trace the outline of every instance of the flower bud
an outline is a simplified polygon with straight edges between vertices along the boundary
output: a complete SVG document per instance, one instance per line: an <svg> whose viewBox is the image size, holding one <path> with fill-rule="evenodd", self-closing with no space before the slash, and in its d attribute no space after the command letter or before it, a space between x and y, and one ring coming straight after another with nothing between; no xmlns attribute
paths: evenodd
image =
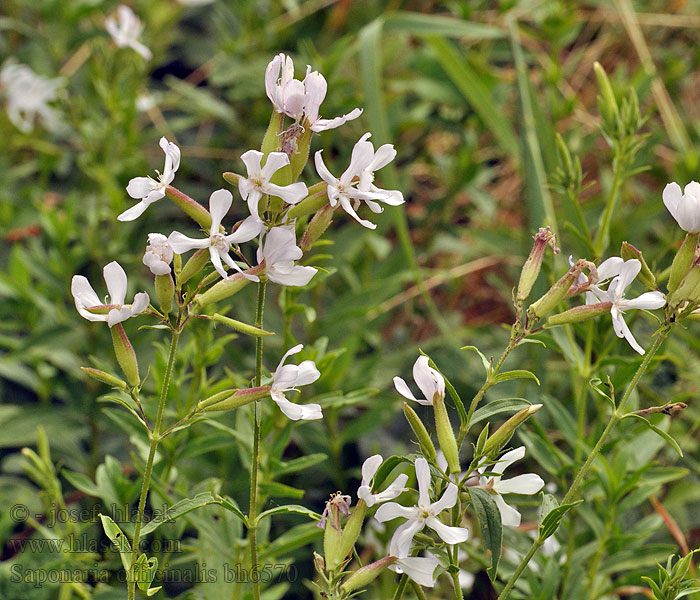
<svg viewBox="0 0 700 600"><path fill-rule="evenodd" d="M86 367L80 367L87 375L99 381L120 389L124 390L128 389L127 383L121 379L105 372L97 369Z"/></svg>
<svg viewBox="0 0 700 600"><path fill-rule="evenodd" d="M208 231L211 227L211 217L208 211L202 205L179 190L170 185L165 188L165 195L182 209L185 213L202 227Z"/></svg>
<svg viewBox="0 0 700 600"><path fill-rule="evenodd" d="M327 187L327 183L324 181L313 185L308 188L308 193L307 197L297 204L291 207L287 213L286 220L290 222L295 219L312 214L318 211L328 204Z"/></svg>
<svg viewBox="0 0 700 600"><path fill-rule="evenodd" d="M564 299L568 296L570 288L577 280L584 268L588 268L593 264L583 258L576 262L562 278L558 281L538 300L528 308L528 312L538 318L545 316L550 312Z"/></svg>
<svg viewBox="0 0 700 600"><path fill-rule="evenodd" d="M341 519L345 516L349 516L349 507L350 497L342 494L341 492L337 492L331 495L331 499L326 502L326 507L318 527L323 526L324 530L324 541L323 543L326 567L329 572L335 571L345 560L345 555L341 555L340 542L342 533L341 524Z"/></svg>
<svg viewBox="0 0 700 600"><path fill-rule="evenodd" d="M269 332L251 325L230 318L217 313L210 318L215 321L220 322L235 330L251 336L262 337L273 335L275 334L273 332Z"/></svg>
<svg viewBox="0 0 700 600"><path fill-rule="evenodd" d="M341 535L339 545L338 555L343 560L351 554L353 547L357 540L361 531L367 507L366 503L360 499L356 505L354 510L347 521Z"/></svg>
<svg viewBox="0 0 700 600"><path fill-rule="evenodd" d="M528 297L539 274L545 250L548 244L556 255L561 251L555 246L555 235L550 230L549 225L545 228L540 228L538 232L534 237L534 243L533 248L522 269L516 296L517 302L522 302Z"/></svg>
<svg viewBox="0 0 700 600"><path fill-rule="evenodd" d="M115 354L118 362L124 373L129 384L133 387L139 386L140 381L138 369L137 357L131 344L121 323L117 323L110 330L112 337Z"/></svg>
<svg viewBox="0 0 700 600"><path fill-rule="evenodd" d="M437 454L429 434L426 428L415 411L404 401L403 406L404 414L419 443L420 448L425 457L432 461L436 459Z"/></svg>
<svg viewBox="0 0 700 600"><path fill-rule="evenodd" d="M691 267L695 257L695 253L698 240L698 234L687 233L683 242L676 254L672 263L667 289L669 294L676 290Z"/></svg>
<svg viewBox="0 0 700 600"><path fill-rule="evenodd" d="M698 299L698 292L700 292L700 264L696 258L696 262L691 267L676 290L673 293L669 294L668 301L669 306L677 306L682 303L688 301L692 302Z"/></svg>
<svg viewBox="0 0 700 600"><path fill-rule="evenodd" d="M271 386L261 386L252 388L230 390L225 390L209 397L201 401L198 405L198 410L213 411L222 411L234 409L264 398L270 395Z"/></svg>
<svg viewBox="0 0 700 600"><path fill-rule="evenodd" d="M353 573L341 584L340 591L343 596L347 595L371 583L381 572L392 564L396 562L397 558L393 556L388 556L364 566Z"/></svg>
<svg viewBox="0 0 700 600"><path fill-rule="evenodd" d="M300 175L308 160L311 138L313 133L307 119L304 126L301 129L301 133L296 132L295 138L292 140L283 139L283 149L288 155L290 159L290 163L292 174L292 181L295 181Z"/></svg>
<svg viewBox="0 0 700 600"><path fill-rule="evenodd" d="M594 304L578 306L558 314L549 316L544 326L547 328L573 323L581 322L609 313L612 306L612 302L604 302Z"/></svg>
<svg viewBox="0 0 700 600"><path fill-rule="evenodd" d="M433 400L433 404L437 437L441 449L447 462L450 473L459 473L461 469L459 462L459 456L457 443L452 426L449 419L444 400L444 396L436 394Z"/></svg>
<svg viewBox="0 0 700 600"><path fill-rule="evenodd" d="M321 575L323 575L325 571L325 562L322 556L315 552L313 552L313 559L315 568L317 572Z"/></svg>
<svg viewBox="0 0 700 600"><path fill-rule="evenodd" d="M270 121L262 142L261 151L264 154L268 154L275 151L281 151L281 135L284 122L284 113L278 113L273 109Z"/></svg>
<svg viewBox="0 0 700 600"><path fill-rule="evenodd" d="M181 270L177 280L179 287L183 285L191 278L202 271L204 267L210 259L210 253L208 248L203 248L196 251L190 258ZM177 253L175 256L178 257Z"/></svg>
<svg viewBox="0 0 700 600"><path fill-rule="evenodd" d="M640 282L651 291L654 291L658 289L655 277L645 261L641 251L634 246L625 241L623 241L621 249L621 256L625 261L633 258L638 260L642 266L637 278Z"/></svg>
<svg viewBox="0 0 700 600"><path fill-rule="evenodd" d="M175 293L173 280L171 274L169 273L165 275L155 275L155 287L160 307L164 314L167 315L172 309L174 294Z"/></svg>
<svg viewBox="0 0 700 600"><path fill-rule="evenodd" d="M209 289L195 298L195 302L201 307L230 297L239 291L251 281L240 273L233 274L226 280L221 280ZM247 275L258 275L264 271L264 263L245 271Z"/></svg>
<svg viewBox="0 0 700 600"><path fill-rule="evenodd" d="M303 252L307 252L312 246L323 234L331 223L335 208L327 204L316 213L310 222L302 238L300 246Z"/></svg>
<svg viewBox="0 0 700 600"><path fill-rule="evenodd" d="M597 60L594 64L594 70L600 91L600 95L598 98L599 108L605 122L609 125L616 123L619 119L619 109L612 87L605 71Z"/></svg>
<svg viewBox="0 0 700 600"><path fill-rule="evenodd" d="M517 428L519 426L533 414L541 408L543 404L535 404L521 410L509 419L494 432L487 440L483 449L483 454L487 455L496 453L507 444L510 439Z"/></svg>

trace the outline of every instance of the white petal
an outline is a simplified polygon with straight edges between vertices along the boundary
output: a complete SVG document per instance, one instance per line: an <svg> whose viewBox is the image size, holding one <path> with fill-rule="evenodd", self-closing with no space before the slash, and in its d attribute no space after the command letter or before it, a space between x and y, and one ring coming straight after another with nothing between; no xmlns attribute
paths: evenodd
<svg viewBox="0 0 700 600"><path fill-rule="evenodd" d="M656 291L644 293L635 299L627 300L625 303L625 309L631 308L632 309L642 309L651 310L663 307L666 303L666 299L663 293Z"/></svg>
<svg viewBox="0 0 700 600"><path fill-rule="evenodd" d="M130 179L128 186L127 184L126 190L130 197L137 199L145 198L147 195L158 187L158 183L148 177L138 177Z"/></svg>
<svg viewBox="0 0 700 600"><path fill-rule="evenodd" d="M662 195L664 204L674 218L680 225L678 208L680 204L683 195L680 186L674 182L665 186Z"/></svg>
<svg viewBox="0 0 700 600"><path fill-rule="evenodd" d="M373 506L376 502L375 496L373 495L369 486L367 485L362 485L358 488L357 495L358 499L364 501L367 507Z"/></svg>
<svg viewBox="0 0 700 600"><path fill-rule="evenodd" d="M645 355L645 352L641 345L637 342L623 318L621 314L616 317L618 318L613 318L613 327L615 332L618 337L624 337L633 349L641 355Z"/></svg>
<svg viewBox="0 0 700 600"><path fill-rule="evenodd" d="M375 518L380 522L384 522L398 518L412 519L415 515L416 511L415 507L405 507L395 502L388 502L380 506L375 514Z"/></svg>
<svg viewBox="0 0 700 600"><path fill-rule="evenodd" d="M352 206L347 195L343 193L339 197L341 205L346 212L356 220L363 226L369 229L375 229L377 225L367 220L361 219Z"/></svg>
<svg viewBox="0 0 700 600"><path fill-rule="evenodd" d="M104 277L110 297L110 304L124 304L127 288L127 277L125 272L121 266L116 261L112 261L103 268L103 273Z"/></svg>
<svg viewBox="0 0 700 600"><path fill-rule="evenodd" d="M173 231L168 237L168 242L176 254L183 254L189 250L205 248L210 246L210 238L198 239L190 238L177 231Z"/></svg>
<svg viewBox="0 0 700 600"><path fill-rule="evenodd" d="M451 508L456 504L458 496L458 489L456 485L451 482L447 487L441 498L436 502L431 505L431 512L436 515L446 509Z"/></svg>
<svg viewBox="0 0 700 600"><path fill-rule="evenodd" d="M261 233L264 228L263 224L259 219L252 215L244 219L244 220L235 232L226 236L226 239L229 244L237 244L246 242L251 240Z"/></svg>
<svg viewBox="0 0 700 600"><path fill-rule="evenodd" d="M400 474L384 491L374 494L375 502L379 503L394 499L403 493L407 488L405 487L408 480L408 475L404 474Z"/></svg>
<svg viewBox="0 0 700 600"><path fill-rule="evenodd" d="M211 228L210 230L212 235L219 232L219 228L224 217L230 209L233 199L231 192L225 189L220 189L213 192L210 197L209 202L211 217Z"/></svg>
<svg viewBox="0 0 700 600"><path fill-rule="evenodd" d="M430 471L429 466L425 458L420 457L416 459L414 464L415 470L419 493L419 498L418 505L421 507L427 507L430 503L429 497L430 481Z"/></svg>
<svg viewBox="0 0 700 600"><path fill-rule="evenodd" d="M389 163L394 159L397 153L392 144L384 144L377 149L373 159L368 168L371 171L376 171L387 165Z"/></svg>
<svg viewBox="0 0 700 600"><path fill-rule="evenodd" d="M620 257L610 257L601 263L597 268L597 270L599 281L603 281L619 275L625 260Z"/></svg>
<svg viewBox="0 0 700 600"><path fill-rule="evenodd" d="M299 353L303 348L303 344L299 344L289 349L285 354L284 354L279 363L275 372L275 376L279 372L287 358L292 355Z"/></svg>
<svg viewBox="0 0 700 600"><path fill-rule="evenodd" d="M228 275L223 267L220 251L214 247L209 248L210 255L210 259L215 269L220 276L224 279L228 279Z"/></svg>
<svg viewBox="0 0 700 600"><path fill-rule="evenodd" d="M118 221L125 222L133 221L143 214L150 204L142 201L123 212L117 217Z"/></svg>
<svg viewBox="0 0 700 600"><path fill-rule="evenodd" d="M618 293L623 292L631 284L641 270L641 264L639 260L635 259L628 259L622 266L620 270L618 289Z"/></svg>
<svg viewBox="0 0 700 600"><path fill-rule="evenodd" d="M107 320L107 315L102 315L94 314L86 310L85 307L90 307L103 304L102 303L87 279L83 276L79 275L75 275L72 279L71 284L71 292L74 298L76 308L81 316L90 321L95 322Z"/></svg>
<svg viewBox="0 0 700 600"><path fill-rule="evenodd" d="M366 459L362 466L362 480L361 485L371 486L374 477L383 460L382 455L376 454Z"/></svg>
<svg viewBox="0 0 700 600"><path fill-rule="evenodd" d="M281 285L288 286L294 286L301 287L307 285L317 272L316 268L305 266L293 266L288 269L277 269L267 271L268 278L272 281Z"/></svg>
<svg viewBox="0 0 700 600"><path fill-rule="evenodd" d="M422 530L426 524L422 521L410 520L397 528L390 542L389 551L390 555L400 558L404 558L408 556L411 550L414 535Z"/></svg>
<svg viewBox="0 0 700 600"><path fill-rule="evenodd" d="M144 292L138 292L135 296L131 306L132 317L140 314L148 307L150 300L148 293Z"/></svg>
<svg viewBox="0 0 700 600"><path fill-rule="evenodd" d="M281 198L284 201L289 204L296 204L305 198L308 194L307 186L302 181L285 186L281 186L269 183L265 184L264 189L269 195Z"/></svg>
<svg viewBox="0 0 700 600"><path fill-rule="evenodd" d="M501 516L501 521L504 526L515 527L519 527L521 520L521 514L514 508L506 503L502 496L496 495L494 499L499 509Z"/></svg>
<svg viewBox="0 0 700 600"><path fill-rule="evenodd" d="M437 559L433 557L406 557L398 560L395 564L411 579L421 586L430 588L434 587L436 581L434 573L439 563Z"/></svg>
<svg viewBox="0 0 700 600"><path fill-rule="evenodd" d="M313 360L304 360L298 366L298 371L295 383L295 387L308 385L314 382L320 378L320 373Z"/></svg>
<svg viewBox="0 0 700 600"><path fill-rule="evenodd" d="M443 524L440 520L435 517L429 517L426 522L428 526L436 532L442 540L449 544L457 544L466 541L468 538L468 530L461 527L453 527Z"/></svg>
<svg viewBox="0 0 700 600"><path fill-rule="evenodd" d="M273 398L283 413L292 420L313 420L322 419L322 411L320 405L316 404L299 405L291 402L286 399L279 399Z"/></svg>
<svg viewBox="0 0 700 600"><path fill-rule="evenodd" d="M330 185L337 185L338 181L330 172L327 168L323 160L322 155L322 150L320 150L315 153L314 158L315 165L317 172L321 178L325 181ZM330 193L329 196L330 199Z"/></svg>
<svg viewBox="0 0 700 600"><path fill-rule="evenodd" d="M311 127L312 131L319 132L336 128L351 120L358 118L363 112L361 108L355 108L350 113L331 119L317 119L315 123Z"/></svg>
<svg viewBox="0 0 700 600"><path fill-rule="evenodd" d="M269 181L278 170L289 164L289 159L286 153L282 152L272 152L267 155L267 158L265 164L262 168L262 176L264 180Z"/></svg>
<svg viewBox="0 0 700 600"><path fill-rule="evenodd" d="M427 399L433 401L435 396L444 397L445 385L444 379L441 374L429 366L429 357L420 355L414 364L413 369L413 376L416 383Z"/></svg>
<svg viewBox="0 0 700 600"><path fill-rule="evenodd" d="M110 328L117 324L122 322L126 320L132 316L131 309L127 306L123 306L120 308L115 308L109 311L107 318L107 323Z"/></svg>
<svg viewBox="0 0 700 600"><path fill-rule="evenodd" d="M522 459L525 455L525 447L521 446L510 451L502 455L496 464L487 468L488 471L501 474L512 464L517 461Z"/></svg>
<svg viewBox="0 0 700 600"><path fill-rule="evenodd" d="M247 169L248 177L250 178L258 176L261 174L261 162L263 155L261 152L254 150L250 150L241 155L241 159L244 163Z"/></svg>
<svg viewBox="0 0 700 600"><path fill-rule="evenodd" d="M508 479L495 482L493 486L494 490L500 494L509 493L528 495L534 494L541 490L545 483L537 474L522 474Z"/></svg>

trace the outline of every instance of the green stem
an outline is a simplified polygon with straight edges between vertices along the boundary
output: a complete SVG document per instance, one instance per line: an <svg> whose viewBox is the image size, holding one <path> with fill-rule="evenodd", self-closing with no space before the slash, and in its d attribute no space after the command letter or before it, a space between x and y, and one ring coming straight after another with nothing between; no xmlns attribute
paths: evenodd
<svg viewBox="0 0 700 600"><path fill-rule="evenodd" d="M615 426L624 416L624 408L630 396L668 335L671 327L666 326L659 330L651 347L645 355L643 360L626 389L624 394L619 404L613 411L609 421L587 459L580 469L566 494L560 504L562 505L570 503L573 499L587 473ZM517 580L526 566L544 541L537 537L531 548L505 586L497 600L505 600Z"/></svg>
<svg viewBox="0 0 700 600"><path fill-rule="evenodd" d="M256 401L253 406L254 414L254 436L253 453L251 467L251 479L250 500L248 520L249 541L251 557L251 567L256 573L258 569L257 546L257 521L257 503L258 467L260 448L260 410ZM263 317L266 281L261 278L258 288L257 310L255 326L259 328L263 327ZM261 386L262 371L263 337L259 335L256 339L256 359L255 382L256 386ZM260 600L259 577L251 577L253 584L253 594L255 600Z"/></svg>
<svg viewBox="0 0 700 600"><path fill-rule="evenodd" d="M398 585L393 596L392 600L401 600L402 597L407 584L409 580L405 572L401 577Z"/></svg>
<svg viewBox="0 0 700 600"><path fill-rule="evenodd" d="M153 464L157 448L161 438L160 432L165 403L180 334L180 329L174 329L172 335L169 357L164 377L153 431L150 435L150 442L149 453L146 463L139 500L134 534L132 542L132 552L129 573L127 573L127 582L128 600L134 600L135 594L134 566L138 557L141 531L146 500L150 485Z"/></svg>
<svg viewBox="0 0 700 600"><path fill-rule="evenodd" d="M600 257L607 246L609 241L609 230L614 209L616 205L620 187L623 181L623 172L625 168L624 162L620 157L616 157L614 163L614 173L612 185L596 237L594 246L596 253L596 257Z"/></svg>

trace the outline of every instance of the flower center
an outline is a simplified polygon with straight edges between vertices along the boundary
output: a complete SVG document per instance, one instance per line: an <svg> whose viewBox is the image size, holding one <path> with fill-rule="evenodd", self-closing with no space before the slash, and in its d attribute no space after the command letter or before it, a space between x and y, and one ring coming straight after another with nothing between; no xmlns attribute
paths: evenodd
<svg viewBox="0 0 700 600"><path fill-rule="evenodd" d="M223 233L217 233L210 236L210 242L211 246L221 251L227 252L229 249L229 245Z"/></svg>

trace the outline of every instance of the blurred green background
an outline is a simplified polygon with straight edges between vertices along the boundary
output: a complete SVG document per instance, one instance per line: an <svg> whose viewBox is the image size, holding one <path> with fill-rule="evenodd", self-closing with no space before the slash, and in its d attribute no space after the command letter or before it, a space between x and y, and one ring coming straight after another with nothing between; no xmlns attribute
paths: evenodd
<svg viewBox="0 0 700 600"><path fill-rule="evenodd" d="M191 227L174 206L162 200L135 223L117 223L115 216L133 203L124 190L129 179L163 166L158 140L163 135L180 146L183 160L173 184L201 202L224 183L222 171L241 172L240 154L259 145L271 115L263 78L266 65L280 51L294 56L298 78L307 63L325 75L330 88L321 113L329 118L363 106L363 117L313 139L334 174L343 170L355 141L368 130L375 144L394 143L398 158L376 176L382 187L402 189L407 204L385 211L372 232L340 214L326 236L333 244L314 248L308 262L326 269L305 292L272 293L266 327L281 333L288 314L288 331L266 344L266 365L272 369L291 340L310 345L324 375L314 389L324 403L324 421L284 430L279 451L286 461L313 454L317 459L270 477L289 487L269 490L271 499L307 490L301 502L319 512L330 491L355 492L361 461L371 453L400 454L413 451L390 378L407 374L421 347L467 398L479 388L483 377L478 357L456 348L474 343L488 356L501 352L512 318L511 291L537 228L547 223L556 230L562 254L544 265L552 279L565 270L567 256L601 258L618 254L623 239L642 249L649 265L666 268L681 237L660 199L664 184L698 179L700 3L677 0L641 2L487 1L218 0L198 7L165 0L129 2L145 25L141 39L154 53L147 63L130 48L117 49L104 29L104 19L119 3L96 0L4 0L0 9L0 63L12 58L46 77L64 77L55 107L63 114L64 127L51 133L38 123L30 133L20 132L0 109L0 429L0 506L22 503L42 511L42 498L23 470L20 448L35 445L37 424L46 429L57 467L110 485L116 504L133 503L141 442L118 409L97 400L104 387L85 378L78 366L110 367L113 360L108 328L83 321L75 311L69 291L72 274L85 274L102 294L101 267L116 258L129 273L131 292L153 288L149 271L140 264L148 233ZM620 524L647 519L649 536L614 540L605 547L612 556L652 541L660 546L637 561L642 570L678 547L678 540L648 497L660 497L691 549L699 544L700 526L697 435L700 413L695 403L700 373L698 334L691 327L667 345L665 362L639 391L640 401L686 400L690 407L671 424L687 455L681 460L631 425L622 437L622 472L645 465L624 458L643 445L666 475L657 475L630 513L618 512ZM611 152L601 134L593 62L603 64L620 99L631 86L638 94L647 138L634 163L645 169L623 183L605 254L593 257L582 237L576 199L557 192L555 131L580 159L585 179L579 207L588 228L594 232L612 181ZM567 432L575 413L567 367L575 362L574 342L555 335L545 340L550 351L534 345L517 351L517 368L531 368L543 383L512 385L512 395L558 407L541 412L524 437L534 459L529 467L558 482L570 476L572 448ZM173 489L189 496L204 475L244 504L246 496L245 447L226 428L245 432L245 418L230 417L218 428L199 426L165 443ZM185 344L171 400L178 407L198 395L202 376L220 375L244 382L254 366L250 339L228 339L223 331L196 326ZM1 511L0 542L4 544L0 588L2 598L56 598L56 586L20 591L7 581L10 565L27 558L10 541L36 533ZM165 354L157 331L137 331L138 323L127 324L143 365L154 363L146 390L155 391ZM69 505L109 504L106 490L90 495L86 481L60 476ZM609 368L633 367L631 351L613 335L608 320L599 320L599 338L623 356ZM253 289L236 296L232 317L253 322ZM206 585L203 592L171 587L167 597L231 597ZM192 554L202 563L205 523L200 522ZM311 577L308 548L296 554L304 577ZM582 548L599 534L593 524L580 534ZM300 581L280 593L311 597ZM246 208L235 190L233 217L245 217ZM598 511L602 515L612 497L600 491ZM591 431L596 427L597 400L591 399ZM304 176L308 184L319 180L310 164ZM277 524L276 537L301 520ZM227 545L219 530L207 543ZM640 584L630 575L618 587ZM618 571L637 567L629 557ZM652 332L640 317L640 332ZM474 598L488 597L475 586Z"/></svg>

